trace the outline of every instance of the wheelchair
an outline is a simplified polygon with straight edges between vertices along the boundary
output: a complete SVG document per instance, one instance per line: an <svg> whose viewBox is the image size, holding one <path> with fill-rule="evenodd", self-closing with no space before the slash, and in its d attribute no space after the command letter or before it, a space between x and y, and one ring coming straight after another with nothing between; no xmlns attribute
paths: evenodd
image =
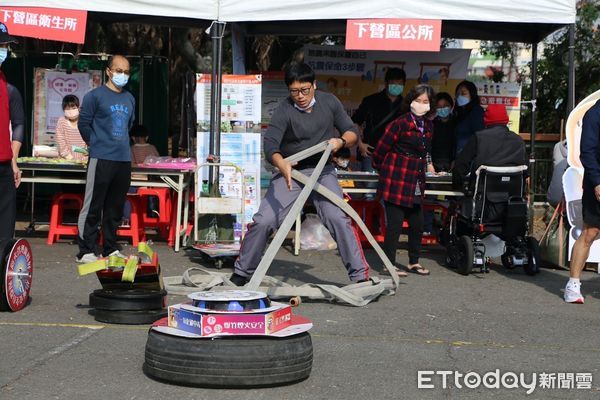
<svg viewBox="0 0 600 400"><path fill-rule="evenodd" d="M486 255L486 246L483 240L490 235L494 235L504 242L504 250L501 259L503 266L509 269L522 266L527 275L534 275L539 272L540 253L537 239L527 235L528 221L528 206L525 194L525 172L528 166L498 167L482 166L475 172L475 182L471 179L466 180L464 191L465 197L457 201L451 202L446 219L440 233L439 242L446 247L446 264L456 269L462 275L469 275L474 267L480 268L481 272L489 272L490 257Z"/></svg>

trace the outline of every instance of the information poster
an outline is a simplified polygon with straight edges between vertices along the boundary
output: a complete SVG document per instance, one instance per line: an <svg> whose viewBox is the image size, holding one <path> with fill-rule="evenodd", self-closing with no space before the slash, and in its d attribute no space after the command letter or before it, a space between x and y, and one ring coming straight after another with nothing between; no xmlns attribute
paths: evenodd
<svg viewBox="0 0 600 400"><path fill-rule="evenodd" d="M407 76L404 94L412 87L419 83L425 83L431 85L436 92L445 91L454 96L456 85L466 77L470 53L470 49L442 49L438 52L425 52L405 51L401 52L387 51L350 51L341 46L306 45L304 49L304 60L315 70L318 89L328 91L336 95L344 105L349 115L353 114L364 97L384 89L384 78L386 70L394 67L403 69Z"/></svg>
<svg viewBox="0 0 600 400"><path fill-rule="evenodd" d="M509 128L513 131L519 133L521 96L521 86L519 83L505 82L496 83L492 81L486 81L482 82L475 82L480 99L481 105L485 108L490 104L505 104L509 118Z"/></svg>
<svg viewBox="0 0 600 400"><path fill-rule="evenodd" d="M224 75L222 82L221 115L221 131L220 154L221 160L231 162L242 168L244 178L245 196L245 222L250 223L260 203L260 192L261 144L261 97L262 75ZM210 142L210 109L211 75L198 73L196 91L197 121L197 161L205 160L209 154ZM219 176L219 190L222 197L240 198L242 187L239 175L235 173L233 168L221 168ZM204 180L208 178L208 169L198 178ZM240 215L237 222L241 224ZM203 185L197 185L200 189Z"/></svg>
<svg viewBox="0 0 600 400"><path fill-rule="evenodd" d="M55 139L56 125L58 120L64 113L62 109L62 101L65 95L74 95L79 98L80 104L83 100L83 97L92 89L102 84L102 72L95 70L86 72L70 73L63 71L49 70L41 68L35 69L34 88L33 146L47 146L54 147L56 144Z"/></svg>

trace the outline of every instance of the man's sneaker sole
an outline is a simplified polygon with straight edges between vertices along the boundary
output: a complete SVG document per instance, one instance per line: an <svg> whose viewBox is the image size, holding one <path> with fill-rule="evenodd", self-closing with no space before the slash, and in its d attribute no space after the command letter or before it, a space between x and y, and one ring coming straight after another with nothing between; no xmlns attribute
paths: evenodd
<svg viewBox="0 0 600 400"><path fill-rule="evenodd" d="M584 299L585 298L581 297L574 300L570 301L566 299L565 300L566 303L571 304L584 304Z"/></svg>
<svg viewBox="0 0 600 400"><path fill-rule="evenodd" d="M89 263L97 261L98 259L97 257L93 258L91 258L85 259L85 256L84 256L80 258L78 258L76 257L75 259L77 263Z"/></svg>
<svg viewBox="0 0 600 400"><path fill-rule="evenodd" d="M566 288L563 296L564 300L566 303L575 304L584 304L584 299L579 290L574 290Z"/></svg>

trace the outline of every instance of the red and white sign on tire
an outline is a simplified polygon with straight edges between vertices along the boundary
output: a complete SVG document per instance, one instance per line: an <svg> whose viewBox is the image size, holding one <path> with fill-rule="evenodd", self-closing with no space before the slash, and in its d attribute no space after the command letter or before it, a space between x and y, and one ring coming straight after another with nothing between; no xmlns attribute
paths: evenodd
<svg viewBox="0 0 600 400"><path fill-rule="evenodd" d="M0 278L1 282L0 305L0 310L17 312L22 309L27 305L31 288L33 268L33 258L31 248L28 242L23 239L13 239L0 242Z"/></svg>

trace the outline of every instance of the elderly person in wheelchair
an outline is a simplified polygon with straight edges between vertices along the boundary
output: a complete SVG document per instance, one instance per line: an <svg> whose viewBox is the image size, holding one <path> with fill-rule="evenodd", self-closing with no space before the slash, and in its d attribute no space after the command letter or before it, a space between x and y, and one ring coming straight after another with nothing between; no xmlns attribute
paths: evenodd
<svg viewBox="0 0 600 400"><path fill-rule="evenodd" d="M486 128L471 137L463 150L457 157L453 171L453 184L465 193L464 197L452 203L440 239L441 243L447 247L447 263L464 275L468 275L475 265L483 272L489 272L488 266L490 257L501 255L503 265L508 268L523 266L527 274L532 275L538 272L539 250L537 241L531 237L527 237L528 209L525 191L526 187L528 158L522 138L507 128L509 119L504 105L489 104L483 117Z"/></svg>

